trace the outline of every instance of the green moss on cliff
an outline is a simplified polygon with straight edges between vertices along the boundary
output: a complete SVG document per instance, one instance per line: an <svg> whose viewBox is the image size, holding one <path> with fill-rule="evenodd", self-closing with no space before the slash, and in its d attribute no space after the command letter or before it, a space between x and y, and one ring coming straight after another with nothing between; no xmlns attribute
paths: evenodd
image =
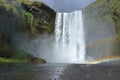
<svg viewBox="0 0 120 80"><path fill-rule="evenodd" d="M55 13L55 12L44 4L39 2L31 2L28 0L19 0L13 1L1 0L0 3L1 12L0 13L1 16L5 16L8 15L14 16L13 18L14 26L18 27L23 31L24 31L33 35L38 35L43 32L45 32L52 33L54 29ZM6 23L9 25L10 27L10 23ZM15 24L16 22L19 23L17 24ZM5 20L3 19L1 18L1 20ZM8 16L9 18L10 20L10 17ZM21 24L19 26L18 24L19 24ZM5 22L0 22L3 23ZM1 24L0 26L2 26ZM6 14L7 13L9 14Z"/></svg>
<svg viewBox="0 0 120 80"><path fill-rule="evenodd" d="M44 4L42 3L37 2L33 2L33 3L29 5L25 3L22 3L22 7L23 6L25 11L22 11L23 16L24 20L24 22L29 21L27 22L29 26L29 33L30 31L32 35L36 35L46 32L49 34L49 33L53 33L54 29L55 16L55 12Z"/></svg>
<svg viewBox="0 0 120 80"><path fill-rule="evenodd" d="M97 1L88 7L86 7L88 8L84 10L89 12L87 13L92 16L90 17L100 18L98 17L103 18L101 19L105 22L110 21L108 22L113 21L115 24L116 25L112 27L115 27L116 33L116 44L114 45L115 49L115 54L120 55L120 0L97 0Z"/></svg>
<svg viewBox="0 0 120 80"><path fill-rule="evenodd" d="M22 55L21 51L17 52L12 42L10 41L13 39L11 39L14 34L20 33L24 33L28 34L33 37L35 37L41 34L47 33L47 35L52 34L54 30L55 15L56 13L50 8L44 4L40 2L31 2L28 0L0 0L0 57L10 58L14 56L14 58L25 58L25 54L23 53Z"/></svg>
<svg viewBox="0 0 120 80"><path fill-rule="evenodd" d="M111 3L107 0L97 0L96 2L90 5L86 8L85 9L84 11L88 13L88 15L92 15L90 17L100 18L100 16L102 20L106 22L108 21L112 21L111 15L110 8Z"/></svg>
<svg viewBox="0 0 120 80"><path fill-rule="evenodd" d="M110 9L112 17L115 23L116 33L116 45L117 51L116 51L119 55L120 53L120 0L113 0L115 1L111 1L111 4Z"/></svg>
<svg viewBox="0 0 120 80"><path fill-rule="evenodd" d="M92 9L91 12L93 12L96 11L96 15L91 15L94 16L96 16L94 17L99 16L103 18L106 18L106 21L112 18L115 22L116 24L116 33L120 33L120 0L97 0L96 2L91 5L87 8L88 10ZM98 9L100 11L97 11ZM94 13L90 13L92 14ZM100 13L97 13L98 12Z"/></svg>

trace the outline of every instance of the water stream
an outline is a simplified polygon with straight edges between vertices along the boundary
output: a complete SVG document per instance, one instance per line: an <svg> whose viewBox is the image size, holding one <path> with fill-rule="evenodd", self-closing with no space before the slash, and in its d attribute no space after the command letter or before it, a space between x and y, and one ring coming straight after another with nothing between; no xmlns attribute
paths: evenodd
<svg viewBox="0 0 120 80"><path fill-rule="evenodd" d="M65 58L63 60L70 62L76 62L74 63L78 62L79 63L84 62L85 56L85 44L84 31L83 26L82 11L80 10L81 11L77 11L70 13L57 13L56 18L55 34L55 47L54 45L56 52L55 50L55 54L54 52L55 56L60 56L58 57L57 58L57 59L61 59L62 60L61 58ZM60 51L61 53L59 54L58 55L56 51Z"/></svg>

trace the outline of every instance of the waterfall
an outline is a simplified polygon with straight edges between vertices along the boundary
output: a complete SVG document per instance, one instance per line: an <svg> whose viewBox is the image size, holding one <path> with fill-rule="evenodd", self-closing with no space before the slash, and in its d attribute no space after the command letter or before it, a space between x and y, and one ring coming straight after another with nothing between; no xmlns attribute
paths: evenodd
<svg viewBox="0 0 120 80"><path fill-rule="evenodd" d="M82 11L80 10L81 11L77 11L69 13L59 13L59 11L56 15L55 30L55 41L54 45L55 49L56 50L54 54L56 54L56 56L58 56L56 60L59 59L57 60L61 59L61 63L63 59L65 62L80 63L84 62L85 60L85 44L84 31L83 26ZM56 53L59 51L59 54Z"/></svg>
<svg viewBox="0 0 120 80"><path fill-rule="evenodd" d="M54 36L49 36L49 37L45 35L39 36L38 38L32 39L27 35L22 34L18 35L19 34L15 35L14 36L13 40L16 44L17 42L16 47L17 47L28 52L28 53L33 54L33 55L44 59L49 63L84 63L85 61L85 43L84 33L83 24L82 15L82 11L74 11L76 12L66 13L57 13L56 16Z"/></svg>

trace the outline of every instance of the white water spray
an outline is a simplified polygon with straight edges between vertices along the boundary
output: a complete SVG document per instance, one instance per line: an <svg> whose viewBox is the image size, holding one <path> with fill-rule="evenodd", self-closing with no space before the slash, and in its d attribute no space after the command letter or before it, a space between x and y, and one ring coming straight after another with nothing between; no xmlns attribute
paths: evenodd
<svg viewBox="0 0 120 80"><path fill-rule="evenodd" d="M53 56L58 56L55 60L62 62L65 61L63 62L79 63L83 63L85 60L85 44L84 31L83 26L82 11L80 10L81 11L77 11L70 13L57 13L56 18L55 34L55 51ZM57 55L58 50L59 52Z"/></svg>
<svg viewBox="0 0 120 80"><path fill-rule="evenodd" d="M23 35L19 35L13 36L16 38L13 40L16 44L17 42L16 47L20 47L20 49L27 51L29 53L33 54L33 55L44 59L49 63L85 63L85 55L86 57L85 50L85 42L84 33L83 24L82 15L82 11L80 10L81 11L77 11L70 13L57 13L56 18L55 25L55 29L54 38L53 36L47 37L45 36L41 36L35 39L32 39L27 36Z"/></svg>

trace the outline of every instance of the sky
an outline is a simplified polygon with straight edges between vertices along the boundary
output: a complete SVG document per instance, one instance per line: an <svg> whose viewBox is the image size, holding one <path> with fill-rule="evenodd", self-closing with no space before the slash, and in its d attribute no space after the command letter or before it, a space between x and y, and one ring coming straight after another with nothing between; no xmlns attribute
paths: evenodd
<svg viewBox="0 0 120 80"><path fill-rule="evenodd" d="M58 12L71 12L76 10L80 10L86 7L90 4L94 2L95 1L97 0L36 0L38 1L42 1L43 2L53 9ZM33 0L31 0L31 1L32 1Z"/></svg>

